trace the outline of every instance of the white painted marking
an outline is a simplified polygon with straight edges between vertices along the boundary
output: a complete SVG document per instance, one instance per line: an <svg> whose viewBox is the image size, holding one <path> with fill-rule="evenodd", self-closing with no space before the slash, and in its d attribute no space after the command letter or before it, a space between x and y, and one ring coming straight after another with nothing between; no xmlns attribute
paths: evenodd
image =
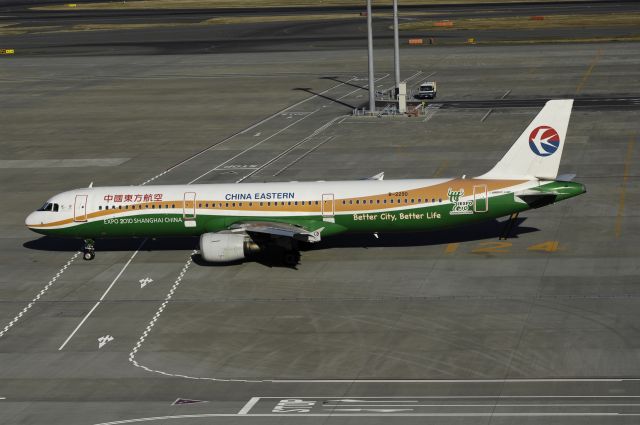
<svg viewBox="0 0 640 425"><path fill-rule="evenodd" d="M5 397L0 397L0 400L4 400L7 398Z"/></svg>
<svg viewBox="0 0 640 425"><path fill-rule="evenodd" d="M493 110L494 109L489 109L485 115L481 118L481 122L484 122L485 120Z"/></svg>
<svg viewBox="0 0 640 425"><path fill-rule="evenodd" d="M73 255L57 273L43 288L31 301L31 302L18 313L0 332L0 338L2 338L20 319L23 315L29 311L32 307L49 289L71 264L81 253L80 250Z"/></svg>
<svg viewBox="0 0 640 425"><path fill-rule="evenodd" d="M255 405L260 399L260 397L252 397L242 408L238 413L238 415L246 415Z"/></svg>
<svg viewBox="0 0 640 425"><path fill-rule="evenodd" d="M231 140L241 134L244 134L252 130L285 112L290 110L317 97L346 84L354 80L355 78L353 78L335 85L319 93L304 99L277 112L259 121L243 130L233 134L209 147L172 166L142 183L144 185L149 183L181 166L218 146Z"/></svg>
<svg viewBox="0 0 640 425"><path fill-rule="evenodd" d="M361 86L350 92L336 99L337 100L341 100L346 97L360 90L367 89L367 87L362 88ZM378 83L376 82L383 80L381 79L386 79L389 75L390 74L385 74L385 75L375 80L374 79L374 83ZM360 96L359 96L357 97L362 97Z"/></svg>
<svg viewBox="0 0 640 425"><path fill-rule="evenodd" d="M145 277L145 278L139 280L140 286L140 288L143 288L150 283L154 282L152 281L154 280L149 277Z"/></svg>
<svg viewBox="0 0 640 425"><path fill-rule="evenodd" d="M553 382L609 382L640 381L640 378L623 378L619 379L605 378L597 378L593 379L589 378L555 379L552 378L548 379L521 379L515 378L513 379L463 379L459 380L451 379L447 380L431 379L371 379L325 379L323 380L319 379L313 380L295 379L269 380L264 382L281 383L307 383L311 382L324 383L523 383L538 382L542 383Z"/></svg>
<svg viewBox="0 0 640 425"><path fill-rule="evenodd" d="M254 134L254 137L257 137L261 135L261 132L256 132L258 133Z"/></svg>
<svg viewBox="0 0 640 425"><path fill-rule="evenodd" d="M447 395L449 396L372 396L358 397L362 399L376 399L380 398L387 399L402 399L406 398L429 399L497 399L506 398L517 399L521 398L525 399L546 398L557 398L559 399L566 398L570 399L575 398L640 398L640 395L498 395L454 396ZM336 401L329 397L296 397L296 398L316 400L321 399L329 399L329 401ZM287 396L281 396L277 397L271 396L264 396L260 399L275 399L273 400L292 398ZM399 402L403 400L394 400L394 402ZM371 402L379 402L377 399ZM359 401L364 402L364 400L360 400Z"/></svg>
<svg viewBox="0 0 640 425"><path fill-rule="evenodd" d="M106 335L99 338L98 339L98 348L100 349L106 345L108 343L114 340L114 337L110 335Z"/></svg>
<svg viewBox="0 0 640 425"><path fill-rule="evenodd" d="M160 371L153 370L143 365L141 365L135 360L135 356L154 326L161 314L167 306L173 295L180 284L186 272L189 268L192 262L192 256L199 252L194 249L188 259L164 300L154 315L143 333L132 350L129 355L129 360L134 366L139 367L148 371L167 375L171 375Z"/></svg>
<svg viewBox="0 0 640 425"><path fill-rule="evenodd" d="M326 404L321 407L394 407L401 407L405 406L418 407L486 407L490 408L497 407L526 407L530 406L535 407L590 407L594 406L599 407L622 406L640 406L640 403L598 403L594 404L590 403L528 403L524 404L514 403L502 403L498 404L494 403L486 404L467 404L460 403L456 404L412 404L408 405L392 404L388 405L382 404L369 405L349 404ZM496 398L500 398L498 395Z"/></svg>
<svg viewBox="0 0 640 425"><path fill-rule="evenodd" d="M628 416L633 417L640 416L640 413L622 413L598 412L594 413L570 412L542 413L533 412L521 413L503 413L493 412L485 413L479 412L477 413L410 413L388 414L355 413L349 414L324 413L320 414L295 414L289 413L275 414L271 413L243 415L246 417L385 417L463 417L525 417L529 416L544 417L590 417ZM119 425L123 424L169 420L170 419L188 419L222 417L236 417L241 416L235 413L226 414L221 413L206 414L178 415L149 417L98 423L93 425Z"/></svg>
<svg viewBox="0 0 640 425"><path fill-rule="evenodd" d="M21 160L0 160L0 169L13 169L36 168L66 168L89 167L106 167L117 166L129 160L131 158L89 158L85 159L73 158L71 159L43 159Z"/></svg>
<svg viewBox="0 0 640 425"><path fill-rule="evenodd" d="M174 405L184 405L200 403L207 403L207 401L202 400L190 399L178 398L171 404Z"/></svg>
<svg viewBox="0 0 640 425"><path fill-rule="evenodd" d="M310 149L299 156L272 175L273 177L277 176L283 172L288 168L302 159L314 151L321 146L334 138L334 136L331 136L327 137L321 142L314 146ZM300 144L297 145L293 147L296 147ZM309 138L312 137L311 135Z"/></svg>
<svg viewBox="0 0 640 425"><path fill-rule="evenodd" d="M500 99L503 99L507 97L511 91L511 89L508 90L504 93Z"/></svg>
<svg viewBox="0 0 640 425"><path fill-rule="evenodd" d="M221 167L236 159L238 157L267 141L303 120L307 118L320 110L321 109L316 109L316 110L306 115L292 123L279 130L270 136L267 137L258 142L227 160L220 164L216 167L211 169L192 180L187 184L191 184L199 180L213 171L221 169Z"/></svg>
<svg viewBox="0 0 640 425"><path fill-rule="evenodd" d="M344 408L346 409L344 409L338 408L333 410L335 411L352 412L369 412L388 413L412 411L415 409L364 409L354 408L356 409Z"/></svg>
<svg viewBox="0 0 640 425"><path fill-rule="evenodd" d="M340 402L347 403L388 403L386 402L393 403L403 402L406 403L418 403L418 400L393 400L389 401L383 400L372 400L350 399L336 399L334 400L329 400L329 402L333 402L340 403ZM385 398L389 398L391 397L387 397Z"/></svg>
<svg viewBox="0 0 640 425"><path fill-rule="evenodd" d="M138 253L147 240L146 237L141 243L135 252L133 253L129 259L97 302L71 333L58 349L59 351L63 349L88 318L93 312L100 304L104 300L106 296L118 280L135 257Z"/></svg>

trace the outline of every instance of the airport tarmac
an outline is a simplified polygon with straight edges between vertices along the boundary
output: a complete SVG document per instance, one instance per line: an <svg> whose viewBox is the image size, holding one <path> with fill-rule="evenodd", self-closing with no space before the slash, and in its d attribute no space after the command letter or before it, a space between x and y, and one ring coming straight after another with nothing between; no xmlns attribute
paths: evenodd
<svg viewBox="0 0 640 425"><path fill-rule="evenodd" d="M366 51L340 51L199 55L3 58L0 179L5 208L0 223L0 424L251 423L385 424L390 423L487 424L636 423L640 412L639 264L638 107L634 102L574 109L561 168L587 186L586 195L525 214L509 240L499 242L500 222L444 232L406 235L357 235L330 239L304 251L296 270L266 260L225 266L203 264L195 253L197 239L98 241L95 261L81 261L78 242L40 238L23 227L24 217L54 193L90 184L101 185L359 179L384 171L387 178L477 175L493 166L538 111L540 99L575 97L582 99L634 97L640 94L640 54L635 43L538 46L466 46L402 52L403 76L414 85L429 78L438 81L438 98L423 117L351 117L351 110L366 102ZM376 74L378 90L393 86L391 50L378 49ZM456 101L486 101L486 108L462 108ZM530 105L505 106L504 99L529 99Z"/></svg>

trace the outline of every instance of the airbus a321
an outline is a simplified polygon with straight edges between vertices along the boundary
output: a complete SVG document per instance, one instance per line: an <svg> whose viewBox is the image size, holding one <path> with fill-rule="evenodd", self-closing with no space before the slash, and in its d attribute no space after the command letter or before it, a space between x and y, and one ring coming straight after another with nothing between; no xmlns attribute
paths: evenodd
<svg viewBox="0 0 640 425"><path fill-rule="evenodd" d="M329 236L349 232L425 231L448 228L507 216L574 197L585 192L585 185L557 177L573 102L569 100L549 100L500 161L486 174L473 178L453 178L384 180L380 174L368 180L264 183L92 187L70 190L51 197L42 207L28 215L25 226L38 233L55 237L84 239L84 260L92 260L95 255L94 240L101 238L187 236L200 236L200 255L207 262L231 262L244 259L257 252L278 247L284 254L285 263L297 264L299 260L298 242L316 243Z"/></svg>

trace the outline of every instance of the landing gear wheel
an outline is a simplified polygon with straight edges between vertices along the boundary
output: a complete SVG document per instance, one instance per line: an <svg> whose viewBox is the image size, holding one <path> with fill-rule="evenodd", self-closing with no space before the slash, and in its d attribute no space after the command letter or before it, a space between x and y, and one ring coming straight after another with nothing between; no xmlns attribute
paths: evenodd
<svg viewBox="0 0 640 425"><path fill-rule="evenodd" d="M300 253L297 251L291 250L289 250L284 253L283 260L286 266L294 267L299 263L300 259Z"/></svg>
<svg viewBox="0 0 640 425"><path fill-rule="evenodd" d="M83 259L87 261L93 260L95 257L95 255L94 240L89 239L85 240L84 239L83 255Z"/></svg>

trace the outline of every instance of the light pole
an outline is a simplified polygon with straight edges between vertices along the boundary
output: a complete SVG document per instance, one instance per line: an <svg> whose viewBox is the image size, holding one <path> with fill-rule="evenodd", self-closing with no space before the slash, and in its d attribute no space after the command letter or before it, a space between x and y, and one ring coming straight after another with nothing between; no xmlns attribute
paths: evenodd
<svg viewBox="0 0 640 425"><path fill-rule="evenodd" d="M367 21L368 43L368 70L369 92L369 113L374 114L376 109L375 104L375 83L374 76L373 53L372 19L372 15L371 0L367 0Z"/></svg>
<svg viewBox="0 0 640 425"><path fill-rule="evenodd" d="M399 39L398 16L398 0L393 0L393 9L394 31L394 61L395 77L396 95L399 88L401 79L400 76L400 70L399 47Z"/></svg>

